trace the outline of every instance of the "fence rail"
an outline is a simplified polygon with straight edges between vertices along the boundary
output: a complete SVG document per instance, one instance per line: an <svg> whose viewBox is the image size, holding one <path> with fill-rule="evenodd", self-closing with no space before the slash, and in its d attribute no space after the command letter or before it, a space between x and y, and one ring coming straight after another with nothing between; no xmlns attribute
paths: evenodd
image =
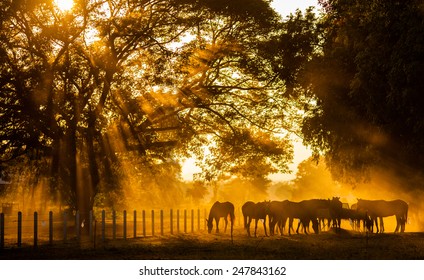
<svg viewBox="0 0 424 280"><path fill-rule="evenodd" d="M8 247L13 247L32 246L36 247L40 244L52 244L56 242L62 242L81 241L81 238L95 243L97 239L102 242L109 240L123 239L180 234L183 233L187 234L206 230L207 209L200 209L171 209L167 210L133 211L128 212L125 210L121 212L104 210L94 214L91 210L88 216L88 222L82 217L86 216L78 212L72 213L67 212L55 213L51 211L47 213L42 213L34 212L33 215L23 215L22 211L15 214L10 214L0 213L0 249ZM240 226L240 218L238 223Z"/></svg>

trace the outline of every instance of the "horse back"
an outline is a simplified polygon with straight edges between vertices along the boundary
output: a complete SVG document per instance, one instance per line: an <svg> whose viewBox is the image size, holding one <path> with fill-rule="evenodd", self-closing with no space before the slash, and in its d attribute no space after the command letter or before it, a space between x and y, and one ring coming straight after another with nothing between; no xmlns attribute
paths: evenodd
<svg viewBox="0 0 424 280"><path fill-rule="evenodd" d="M402 200L398 199L390 201L382 200L358 200L358 209L368 211L370 215L378 216L381 217L385 217L395 215L404 215L408 210L408 204Z"/></svg>
<svg viewBox="0 0 424 280"><path fill-rule="evenodd" d="M211 218L213 217L215 218L226 217L229 215L232 217L234 217L234 205L230 202L220 202L218 201L214 203L210 211L209 217Z"/></svg>

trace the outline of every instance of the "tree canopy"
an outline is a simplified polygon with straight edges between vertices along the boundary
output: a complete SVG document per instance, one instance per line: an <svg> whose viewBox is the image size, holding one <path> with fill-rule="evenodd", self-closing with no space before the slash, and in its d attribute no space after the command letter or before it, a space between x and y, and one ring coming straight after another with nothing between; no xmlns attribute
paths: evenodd
<svg viewBox="0 0 424 280"><path fill-rule="evenodd" d="M424 48L424 17L422 1L348 1L337 0L333 1L321 1L326 9L320 24L323 45L321 54L315 57L308 67L306 84L313 93L316 100L309 105L311 109L304 120L303 129L304 141L314 147L317 154L325 154L335 175L339 177L363 179L371 167L378 166L390 169L405 177L422 176L424 142L422 137L424 130L423 92L424 84Z"/></svg>
<svg viewBox="0 0 424 280"><path fill-rule="evenodd" d="M296 114L291 113L296 104L287 92L295 83L293 74L300 65L298 60L288 60L293 55L305 58L313 49L305 47L305 33L312 25L301 28L289 28L297 21L313 22L310 14L305 21L300 13L286 23L269 7L269 1L253 0L233 1L151 0L141 1L103 0L75 1L71 10L61 11L52 0L24 1L8 1L0 3L1 19L0 40L1 156L2 168L11 172L19 166L32 166L31 177L47 179L50 196L64 202L73 208L85 212L101 197L102 203L113 203L112 198L122 193L124 185L131 184L146 192L155 184L160 189L159 196L169 195L176 186L181 168L178 161L180 157L193 155L206 164L202 180L213 180L224 174L238 174L244 176L261 177L276 171L286 171L293 154L287 132L298 129L291 123ZM204 146L209 146L213 160L203 161ZM284 65L284 73L277 73L279 66ZM169 179L163 181L165 173Z"/></svg>
<svg viewBox="0 0 424 280"><path fill-rule="evenodd" d="M270 0L213 1L209 0L96 0L74 1L71 10L62 10L51 0L5 0L0 3L0 171L12 181L23 180L33 188L42 183L48 190L46 196L83 212L93 208L94 204L118 206L127 196L141 204L160 198L168 205L184 195L180 188L181 159L194 156L202 170L189 193L195 200L205 194L204 183L226 179L249 183L259 190L267 188L269 173L288 172L293 153L290 135L296 134L319 155L324 155L334 176L341 178L363 178L366 171L375 166L391 168L405 177L415 174L423 175L424 121L422 90L423 86L423 3L417 0L397 1L357 1L335 0L320 1L324 9L318 18L311 9L295 13L283 20L270 6Z"/></svg>

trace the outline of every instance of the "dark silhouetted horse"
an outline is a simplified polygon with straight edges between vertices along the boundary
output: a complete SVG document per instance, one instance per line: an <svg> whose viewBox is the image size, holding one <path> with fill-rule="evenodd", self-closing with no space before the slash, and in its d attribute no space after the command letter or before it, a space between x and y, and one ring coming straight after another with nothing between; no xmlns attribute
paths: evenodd
<svg viewBox="0 0 424 280"><path fill-rule="evenodd" d="M275 227L276 226L277 226L279 230L281 235L283 235L284 230L286 222L288 218L286 211L284 208L285 203L283 202L285 201L271 201L269 207L269 227L270 235L274 235Z"/></svg>
<svg viewBox="0 0 424 280"><path fill-rule="evenodd" d="M285 208L287 215L289 218L289 236L293 227L293 219L300 219L296 232L298 233L301 225L303 225L303 230L306 235L310 223L312 222L313 229L315 233L319 233L319 226L318 217L324 212L322 211L328 210L329 219L333 221L333 226L340 227L342 203L340 202L339 198L335 197L332 199L316 199L304 200L300 202L295 202L285 201Z"/></svg>
<svg viewBox="0 0 424 280"><path fill-rule="evenodd" d="M287 200L283 202L283 208L289 220L288 230L288 234L291 235L291 231L294 231L293 227L293 223L294 219L299 219L299 223L297 228L296 233L299 233L299 228L302 224L304 233L307 234L307 230L311 221L312 221L315 233L318 233L318 224L317 215L314 209L310 209L305 201L298 202L294 202Z"/></svg>
<svg viewBox="0 0 424 280"><path fill-rule="evenodd" d="M367 215L366 211L358 210L357 209L356 204L352 205L352 209L348 209L344 208L341 211L341 219L348 220L349 220L352 226L353 230L359 231L361 222L363 222L364 230L364 231L368 230L369 231L371 230L372 222L371 218Z"/></svg>
<svg viewBox="0 0 424 280"><path fill-rule="evenodd" d="M225 202L221 203L218 201L213 204L213 205L210 210L208 219L206 219L208 227L208 231L210 234L213 228L213 220L215 220L216 224L216 233L219 233L219 222L220 218L224 218L225 224L224 232L226 232L228 221L227 219L229 215L230 216L231 230L231 240L233 237L233 226L235 218L234 209L234 205L230 202Z"/></svg>
<svg viewBox="0 0 424 280"><path fill-rule="evenodd" d="M255 219L255 228L254 235L256 238L258 220L263 219L263 223L265 234L265 236L269 236L267 235L266 222L266 216L270 214L269 213L270 202L264 201L266 202L261 202L255 203L251 201L247 201L242 207L242 211L244 219L244 227L247 232L249 237L251 236L250 233L250 225L252 220Z"/></svg>
<svg viewBox="0 0 424 280"><path fill-rule="evenodd" d="M394 200L390 201L380 200L370 200L358 199L357 208L359 210L366 211L371 219L374 221L377 229L377 233L379 232L377 218L380 218L380 222L383 226L382 230L384 231L384 224L382 224L382 218L390 216L396 216L397 225L396 226L395 232L404 232L407 219L408 209L408 205L405 201L401 200Z"/></svg>
<svg viewBox="0 0 424 280"><path fill-rule="evenodd" d="M343 207L343 203L341 202L339 197L334 197L330 200L331 199L325 200L320 200L321 203L322 201L322 208L321 206L317 209L317 213L320 227L320 230L325 230L326 225L329 230L331 226L332 227L338 229L341 227L341 211ZM327 220L327 225L325 222L325 220Z"/></svg>

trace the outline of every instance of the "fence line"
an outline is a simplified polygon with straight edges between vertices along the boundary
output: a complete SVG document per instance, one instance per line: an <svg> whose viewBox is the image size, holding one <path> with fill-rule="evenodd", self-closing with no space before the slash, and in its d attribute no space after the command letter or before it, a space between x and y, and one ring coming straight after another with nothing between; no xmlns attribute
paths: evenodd
<svg viewBox="0 0 424 280"><path fill-rule="evenodd" d="M4 234L5 230L4 219L4 213L0 213L0 249L3 249L4 247Z"/></svg>
<svg viewBox="0 0 424 280"><path fill-rule="evenodd" d="M52 245L56 242L62 242L85 241L96 242L96 235L100 236L99 240L104 243L109 239L114 240L120 238L126 240L132 236L133 238L153 236L160 234L160 236L178 234L206 230L206 208L203 212L203 217L201 217L201 210L197 209L183 210L183 216L180 215L180 209L177 209L175 214L174 208L169 210L169 215L165 215L165 211L160 209L156 218L155 210L151 210L151 215L147 216L143 209L139 220L136 209L132 215L128 215L126 210L118 213L114 210L108 213L104 210L98 213L101 223L99 232L97 232L97 221L96 217L92 211L90 211L88 221L82 218L79 210L72 213L65 211L62 213L55 214L51 211L44 215L34 211L33 215L23 216L22 212L17 212L17 219L12 215L5 215L5 213L0 213L0 249L4 249L7 244L10 248L14 243L19 249L25 244L32 244L35 248L41 244L47 244ZM201 220L204 220L203 230L201 226ZM152 227L150 231L147 230L148 226ZM141 232L138 231L141 222ZM131 216L132 216L132 227L131 224Z"/></svg>

